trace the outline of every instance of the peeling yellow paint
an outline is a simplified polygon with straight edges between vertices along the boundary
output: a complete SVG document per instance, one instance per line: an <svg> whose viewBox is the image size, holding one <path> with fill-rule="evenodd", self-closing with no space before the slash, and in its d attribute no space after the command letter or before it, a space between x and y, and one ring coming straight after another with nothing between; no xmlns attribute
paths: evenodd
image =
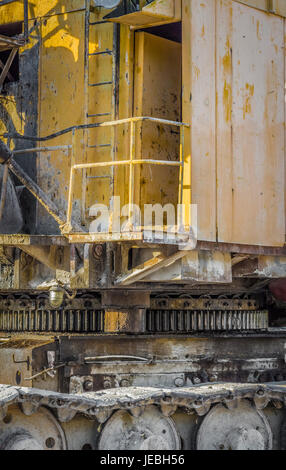
<svg viewBox="0 0 286 470"><path fill-rule="evenodd" d="M228 38L225 45L226 52L222 59L223 66L225 74L226 73L231 73L232 67L232 63L231 50L230 45L229 38Z"/></svg>
<svg viewBox="0 0 286 470"><path fill-rule="evenodd" d="M251 113L251 98L253 97L254 93L254 86L253 84L251 85L247 83L246 84L245 86L246 90L246 94L244 103L243 108L243 119L245 119L246 115Z"/></svg>
<svg viewBox="0 0 286 470"><path fill-rule="evenodd" d="M200 74L200 70L194 63L193 65L193 69L194 75L196 79L199 79Z"/></svg>
<svg viewBox="0 0 286 470"><path fill-rule="evenodd" d="M223 99L224 111L225 121L228 122L231 120L232 106L232 89L230 84L225 81L224 86L223 95Z"/></svg>
<svg viewBox="0 0 286 470"><path fill-rule="evenodd" d="M257 33L257 37L260 41L262 38L260 30L260 23L258 19L256 23L257 29L257 31L256 35Z"/></svg>

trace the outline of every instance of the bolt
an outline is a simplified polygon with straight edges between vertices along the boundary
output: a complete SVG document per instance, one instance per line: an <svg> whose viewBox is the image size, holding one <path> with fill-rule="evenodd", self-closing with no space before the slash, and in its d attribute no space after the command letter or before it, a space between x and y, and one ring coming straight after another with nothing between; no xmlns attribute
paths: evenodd
<svg viewBox="0 0 286 470"><path fill-rule="evenodd" d="M215 374L214 374L211 376L210 377L209 381L212 382L216 382L218 380L218 376Z"/></svg>
<svg viewBox="0 0 286 470"><path fill-rule="evenodd" d="M201 379L198 377L194 377L193 379L193 383L196 384L197 384L201 383Z"/></svg>
<svg viewBox="0 0 286 470"><path fill-rule="evenodd" d="M112 386L111 380L109 379L105 379L103 382L103 387L106 389L113 387Z"/></svg>
<svg viewBox="0 0 286 470"><path fill-rule="evenodd" d="M175 377L174 383L176 387L182 387L185 383L185 379L182 377L177 377L176 379Z"/></svg>
<svg viewBox="0 0 286 470"><path fill-rule="evenodd" d="M130 382L126 379L122 379L120 383L120 386L123 387L128 387L130 386Z"/></svg>
<svg viewBox="0 0 286 470"><path fill-rule="evenodd" d="M100 244L96 245L95 246L93 252L93 254L96 259L100 259L102 257L103 251L103 246Z"/></svg>
<svg viewBox="0 0 286 470"><path fill-rule="evenodd" d="M93 389L93 382L90 380L86 380L83 385L84 390L87 391L92 391Z"/></svg>

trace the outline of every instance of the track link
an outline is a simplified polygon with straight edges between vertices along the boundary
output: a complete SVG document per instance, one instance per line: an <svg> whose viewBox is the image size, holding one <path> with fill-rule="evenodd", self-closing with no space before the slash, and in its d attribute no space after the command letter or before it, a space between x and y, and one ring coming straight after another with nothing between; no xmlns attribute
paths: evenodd
<svg viewBox="0 0 286 470"><path fill-rule="evenodd" d="M16 403L21 405L24 410L36 411L39 406L46 406L55 411L60 421L66 422L72 419L77 413L81 413L91 418L96 418L100 423L104 423L115 410L126 410L137 413L138 408L153 405L159 406L164 414L168 416L174 413L177 407L181 407L196 411L199 416L205 415L212 405L221 403L230 409L235 408L239 400L244 399L251 400L257 409L264 409L271 401L276 408L286 407L286 382L276 382L264 384L252 384L222 383L198 385L173 389L168 389L133 387L106 390L80 394L66 394L38 389L4 385L0 385L0 406L2 419L6 414L9 406Z"/></svg>

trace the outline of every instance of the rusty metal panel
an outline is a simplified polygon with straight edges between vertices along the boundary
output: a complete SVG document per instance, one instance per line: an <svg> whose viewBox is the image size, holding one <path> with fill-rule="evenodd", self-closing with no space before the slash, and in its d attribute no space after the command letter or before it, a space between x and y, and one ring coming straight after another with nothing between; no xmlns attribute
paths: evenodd
<svg viewBox="0 0 286 470"><path fill-rule="evenodd" d="M147 33L140 32L135 34L135 44L136 58L134 78L134 116L145 116L180 121L181 107L180 103L181 91L181 44ZM158 202L163 205L169 203L177 204L178 196L179 170L166 167L146 165L141 166L135 170L135 180L140 188L140 196L138 190L139 204L154 204ZM159 160L179 160L179 138L174 127L151 122L137 123L137 158L149 158Z"/></svg>
<svg viewBox="0 0 286 470"><path fill-rule="evenodd" d="M232 281L231 258L230 253L224 253L217 251L211 251L207 252L192 250L181 259L158 271L145 277L142 281L155 282L164 282L172 280L172 282L186 282L194 281L205 282L224 283Z"/></svg>
<svg viewBox="0 0 286 470"><path fill-rule="evenodd" d="M286 5L285 0L234 0L246 5L265 11L273 13L283 17L286 17Z"/></svg>
<svg viewBox="0 0 286 470"><path fill-rule="evenodd" d="M133 29L152 26L157 25L166 24L171 22L180 21L181 17L181 0L153 0L150 4L146 4L141 10L115 17L109 18L108 17L109 21L116 22L120 23L124 25L129 25Z"/></svg>
<svg viewBox="0 0 286 470"><path fill-rule="evenodd" d="M43 20L41 32L42 39L40 68L39 99L39 135L44 136L73 125L78 125L84 123L84 35L85 15L82 11L63 15L55 15ZM71 159L71 152L62 151L45 154L38 159L38 184L56 203L65 212ZM38 228L41 233L56 233L57 225L48 217L44 208L38 207ZM78 131L74 152L78 160L82 159L83 149L83 133ZM72 134L67 134L52 140L53 145L59 145L72 144ZM76 201L74 217L80 221L80 200L81 194L79 186L74 196ZM69 25L68 30L65 25Z"/></svg>
<svg viewBox="0 0 286 470"><path fill-rule="evenodd" d="M198 205L198 240L216 241L216 159L215 148L216 128L215 103L216 99L215 94L215 0L204 2L200 0L184 1L183 10L183 121L191 124L191 144L190 148L191 160L191 181L192 203ZM188 186L190 166L186 161L185 168L185 181ZM184 201L189 203L189 196L185 191Z"/></svg>
<svg viewBox="0 0 286 470"><path fill-rule="evenodd" d="M183 120L191 122L191 179L192 203L198 205L198 239L203 240L254 245L281 246L285 241L284 187L285 183L284 168L284 22L283 18L259 10L231 0L224 0L204 2L193 0L184 3L183 14ZM186 182L189 177L190 167L185 164Z"/></svg>
<svg viewBox="0 0 286 470"><path fill-rule="evenodd" d="M285 236L284 207L284 45L283 19L245 6L230 0L220 0L217 5L217 23L219 27L216 40L217 44L217 209L218 241L249 244L276 245L283 245Z"/></svg>
<svg viewBox="0 0 286 470"><path fill-rule="evenodd" d="M115 100L116 84L118 79L115 68L117 46L116 41L115 30L116 26L111 23L101 21L106 11L99 10L92 14L90 18L89 34L88 65L88 82L86 88L87 113L85 118L88 124L115 120L115 109L116 105ZM111 197L113 192L113 169L111 168L103 168L86 170L86 182L85 195L83 187L82 197L85 198L85 210L84 218L88 220L89 209L93 204L100 203L109 206ZM99 128L89 129L86 133L86 145L85 162L99 162L112 161L114 158L114 130L111 127L107 128Z"/></svg>
<svg viewBox="0 0 286 470"><path fill-rule="evenodd" d="M32 19L41 17L46 16L50 16L58 14L63 14L68 12L75 11L82 9L85 9L85 0L39 0L35 1L29 1L29 18ZM23 2L24 1L20 0L0 7L0 24L11 23L19 21L23 21Z"/></svg>

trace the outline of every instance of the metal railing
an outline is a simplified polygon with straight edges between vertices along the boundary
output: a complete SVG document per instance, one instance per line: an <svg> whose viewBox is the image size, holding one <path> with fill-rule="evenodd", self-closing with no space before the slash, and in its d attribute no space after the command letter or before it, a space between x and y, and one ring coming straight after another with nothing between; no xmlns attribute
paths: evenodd
<svg viewBox="0 0 286 470"><path fill-rule="evenodd" d="M180 168L179 183L179 203L182 204L183 194L183 176L185 148L185 128L191 127L188 124L180 122L150 117L133 117L114 121L110 121L98 124L96 127L113 127L125 124L130 124L130 137L129 144L130 154L128 160L124 160L87 163L74 164L71 166L70 175L68 200L67 215L67 226L72 226L72 213L73 195L75 175L75 171L82 169L88 169L104 167L124 166L129 165L129 195L128 199L129 207L129 212L128 217L130 221L132 217L132 206L134 202L134 166L143 164L154 165L174 166ZM136 127L136 123L145 121L149 121L164 125L174 126L180 128L180 142L179 161L159 160L144 158L136 159L136 144L135 140Z"/></svg>
<svg viewBox="0 0 286 470"><path fill-rule="evenodd" d="M54 201L50 200L44 192L21 168L11 157L8 163L9 168L26 187L48 211L58 223L63 234L71 233L74 228L76 232L83 232L82 228L76 223L72 221L73 197L75 173L78 170L107 167L129 166L129 192L128 196L129 204L128 220L132 221L132 206L134 202L134 171L135 165L142 164L176 167L180 170L179 177L179 193L178 202L182 205L183 197L183 183L185 151L185 128L189 128L191 125L180 122L150 117L132 117L130 118L100 123L88 124L73 126L44 137L36 137L17 134L5 134L9 142L12 139L26 140L36 142L44 142L52 140L68 133L72 133L72 142L68 145L59 145L17 149L11 152L11 155L48 152L64 151L71 159L71 164L68 195L67 213L65 214L55 206ZM76 164L76 132L102 127L114 127L122 124L130 124L130 136L129 143L130 155L128 160L111 161ZM161 160L156 160L149 158L136 159L136 123L146 121L164 125L173 126L180 128L180 142L179 161ZM0 203L0 213L3 205L3 193Z"/></svg>

